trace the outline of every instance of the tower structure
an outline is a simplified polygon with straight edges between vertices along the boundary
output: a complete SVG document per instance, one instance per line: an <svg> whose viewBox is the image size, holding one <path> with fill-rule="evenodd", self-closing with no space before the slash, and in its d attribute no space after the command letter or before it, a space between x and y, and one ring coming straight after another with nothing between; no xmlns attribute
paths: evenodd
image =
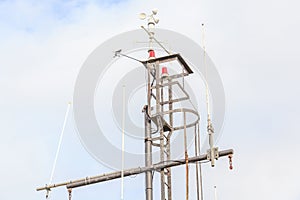
<svg viewBox="0 0 300 200"><path fill-rule="evenodd" d="M232 149L220 151L213 144L213 132L212 123L208 124L208 134L210 143L210 147L206 154L199 155L199 143L195 143L195 147L196 156L188 156L188 149L187 138L188 130L199 130L200 115L191 101L189 94L185 89L185 78L193 74L193 70L179 53L171 53L159 42L155 39L155 26L159 21L155 16L158 10L153 10L150 15L140 14L140 19L147 19L147 28L142 27L149 36L148 59L143 61L133 58L135 60L143 64L146 71L146 80L147 100L146 104L143 108L145 132L144 131L145 159L145 166L133 168L101 175L49 185L43 187L37 188L38 191L43 190L50 191L51 188L66 186L69 192L74 188L123 177L143 173L145 173L145 196L146 200L153 200L153 173L159 173L160 179L160 200L172 200L172 171L172 167L180 165L185 165L186 173L186 199L188 199L189 193L189 163L194 163L199 164L199 161L211 161L211 165L215 166L215 160L224 156L229 156L231 162L233 151ZM182 134L184 151L184 158L172 159L172 148L178 148L172 146L172 138L176 135ZM158 44L165 53L164 55L158 57L154 46L154 42ZM131 59L133 57L123 54L122 55L121 50L115 52L115 56L124 56ZM158 161L153 160L154 151L159 152ZM200 194L196 197L200 200Z"/></svg>

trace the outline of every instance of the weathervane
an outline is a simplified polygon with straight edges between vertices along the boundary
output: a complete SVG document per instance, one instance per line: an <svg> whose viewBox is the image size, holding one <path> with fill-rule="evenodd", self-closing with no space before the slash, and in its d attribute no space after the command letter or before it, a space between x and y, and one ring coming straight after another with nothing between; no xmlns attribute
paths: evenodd
<svg viewBox="0 0 300 200"><path fill-rule="evenodd" d="M159 23L159 19L154 16L157 15L158 11L157 9L153 9L152 12L152 14L148 15L144 14L146 13L141 13L140 12L139 17L141 20L145 20L147 17L148 23L148 28L153 28L156 26L154 25Z"/></svg>
<svg viewBox="0 0 300 200"><path fill-rule="evenodd" d="M147 19L148 22L147 27L148 25L148 29L145 29L142 25L141 27L148 33L149 37L149 49L152 49L153 41L154 40L155 40L154 36L155 32L154 33L155 25L159 23L159 19L156 16L158 12L158 10L157 9L153 9L151 14L149 15L144 14L146 13L140 13L139 16L140 19L143 20Z"/></svg>

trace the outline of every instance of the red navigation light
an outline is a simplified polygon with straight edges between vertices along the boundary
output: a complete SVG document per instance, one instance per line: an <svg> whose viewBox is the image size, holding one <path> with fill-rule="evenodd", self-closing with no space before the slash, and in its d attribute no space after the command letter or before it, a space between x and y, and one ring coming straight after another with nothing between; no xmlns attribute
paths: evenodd
<svg viewBox="0 0 300 200"><path fill-rule="evenodd" d="M162 67L162 77L165 78L163 77L168 77L169 76L167 67L163 66L165 67Z"/></svg>
<svg viewBox="0 0 300 200"><path fill-rule="evenodd" d="M154 50L151 49L147 52L149 52L149 60L151 58L155 58L155 54Z"/></svg>

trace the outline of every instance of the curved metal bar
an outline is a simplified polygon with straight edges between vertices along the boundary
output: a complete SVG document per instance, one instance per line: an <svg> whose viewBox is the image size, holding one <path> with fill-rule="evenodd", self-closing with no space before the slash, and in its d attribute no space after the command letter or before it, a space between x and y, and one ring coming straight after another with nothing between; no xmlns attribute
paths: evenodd
<svg viewBox="0 0 300 200"><path fill-rule="evenodd" d="M184 129L184 127L189 128L194 126L199 122L200 118L200 117L197 111L191 109L185 108L178 108L176 109L165 111L161 114L166 115L172 113L181 113L179 112L185 113L189 113L194 114L197 118L194 122L190 123L185 126L184 125L182 126L178 126L173 128L173 131Z"/></svg>

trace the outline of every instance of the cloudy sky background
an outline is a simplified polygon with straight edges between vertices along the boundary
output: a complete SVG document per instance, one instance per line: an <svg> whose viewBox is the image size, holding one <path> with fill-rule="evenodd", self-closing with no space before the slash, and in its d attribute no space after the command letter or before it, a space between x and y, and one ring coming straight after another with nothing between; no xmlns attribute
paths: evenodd
<svg viewBox="0 0 300 200"><path fill-rule="evenodd" d="M300 200L299 180L300 174L299 148L300 95L299 65L300 25L299 2L295 0L238 1L234 0L224 1L140 1L136 0L120 1L49 1L45 2L31 1L1 1L0 2L0 116L1 138L0 143L1 161L0 176L2 180L0 184L0 199L44 199L44 193L35 191L36 186L40 186L48 182L68 101L72 100L73 87L78 73L83 62L96 47L109 38L122 32L138 28L141 24L136 15L142 11L148 12L153 8L158 8L160 21L159 27L172 30L184 34L201 44L201 23L206 23L206 34L207 52L213 60L222 78L226 95L226 118L222 136L217 144L221 148L235 148L234 171L228 171L228 159L221 159L214 169L204 167L204 190L206 199L213 199L213 186L217 185L219 199L270 199L274 200L285 199ZM62 147L53 181L57 182L111 171L92 158L81 145L76 133L71 115L68 120ZM120 181L113 181L106 184L99 184L75 190L73 199L118 199L120 195ZM144 199L143 175L125 178L125 199ZM184 197L184 172L181 177L177 177L176 182L183 182L174 188L174 198L179 199ZM67 198L65 188L52 191L52 199Z"/></svg>

